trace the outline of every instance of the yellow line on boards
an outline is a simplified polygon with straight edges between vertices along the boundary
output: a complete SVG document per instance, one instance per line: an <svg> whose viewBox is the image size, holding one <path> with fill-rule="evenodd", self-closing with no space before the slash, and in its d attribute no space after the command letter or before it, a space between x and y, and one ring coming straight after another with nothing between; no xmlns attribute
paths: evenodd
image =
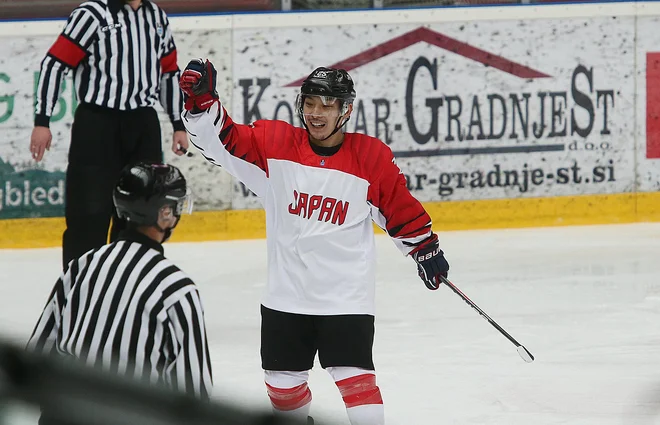
<svg viewBox="0 0 660 425"><path fill-rule="evenodd" d="M542 198L529 198L464 201L430 202L424 204L434 223L433 229L437 231L553 226L624 223L647 221L660 221L660 192L633 193ZM263 210L223 210L219 211L202 211L183 217L172 238L172 242L189 242L265 238L265 214ZM54 218L0 219L0 248L36 248L61 246L61 237L65 227L63 217Z"/></svg>

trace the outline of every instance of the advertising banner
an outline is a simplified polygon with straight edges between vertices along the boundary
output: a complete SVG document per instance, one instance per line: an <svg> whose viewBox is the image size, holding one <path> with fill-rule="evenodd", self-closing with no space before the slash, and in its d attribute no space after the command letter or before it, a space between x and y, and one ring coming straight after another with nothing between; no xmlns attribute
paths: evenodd
<svg viewBox="0 0 660 425"><path fill-rule="evenodd" d="M317 66L336 66L348 70L356 82L357 97L347 131L365 133L379 138L391 147L414 195L422 201L438 201L552 197L557 196L657 191L660 187L660 46L660 17L636 15L526 19L512 12L517 19L373 24L304 25L305 19L291 20L293 26L282 25L284 16L273 15L273 26L245 25L246 16L225 19L222 25L204 25L195 17L171 18L181 68L194 57L210 58L218 69L218 93L235 121L246 124L259 119L279 119L301 126L294 105L301 81ZM70 75L65 78L51 122L53 144L42 163L32 161L28 148L33 122L35 92L41 60L58 33L32 35L28 27L16 32L3 31L0 46L0 218L63 216L65 176L71 124L77 103ZM166 160L182 168L196 195L196 209L211 210L261 208L261 203L241 183L234 181L222 169L207 163L198 153L192 158L175 157L169 150L171 127L159 104ZM242 24L231 29L231 19ZM368 12L374 20L379 12Z"/></svg>
<svg viewBox="0 0 660 425"><path fill-rule="evenodd" d="M0 218L43 217L63 216L65 177L71 125L78 102L76 98L70 73L63 81L58 102L53 112L50 127L54 138L51 147L40 164L32 160L29 150L30 136L33 128L35 96L41 61L57 36L55 32L51 35L28 36L22 35L1 37L0 50ZM230 209L232 184L229 176L218 167L208 164L199 154L191 158L178 158L170 151L172 129L167 116L157 103L162 128L165 159L181 168L191 184L196 196L196 206L201 209ZM211 36L209 31L186 30L175 33L180 67L184 67L192 57L204 57L213 61L219 69L218 90L222 98L230 99L232 91L231 67L231 31L227 29L214 29Z"/></svg>
<svg viewBox="0 0 660 425"><path fill-rule="evenodd" d="M634 133L635 70L634 17L441 23L429 25L363 25L235 30L233 119L245 123L260 119L279 119L301 125L293 105L301 81L317 66L334 66L348 69L356 83L357 98L347 131L363 132L381 139L392 148L415 196L422 201L466 200L633 192L635 159ZM237 190L232 206L260 207L246 190Z"/></svg>
<svg viewBox="0 0 660 425"><path fill-rule="evenodd" d="M638 67L637 90L639 95L636 107L638 120L637 151L637 176L638 192L651 192L660 191L660 33L656 30L660 24L660 17L640 17L637 22L636 62Z"/></svg>

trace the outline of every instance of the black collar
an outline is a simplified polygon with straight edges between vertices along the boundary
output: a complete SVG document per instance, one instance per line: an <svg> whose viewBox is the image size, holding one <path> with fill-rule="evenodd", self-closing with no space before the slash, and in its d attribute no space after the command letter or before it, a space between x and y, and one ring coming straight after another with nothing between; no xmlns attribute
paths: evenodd
<svg viewBox="0 0 660 425"><path fill-rule="evenodd" d="M326 147L317 145L309 141L310 146L314 152L315 153L320 156L331 156L337 153L341 147L343 143L343 142L337 145L330 147Z"/></svg>
<svg viewBox="0 0 660 425"><path fill-rule="evenodd" d="M162 254L164 254L164 249L162 245L144 234L138 231L134 227L130 227L121 231L118 238L119 240L123 240L140 243L141 244L158 251Z"/></svg>
<svg viewBox="0 0 660 425"><path fill-rule="evenodd" d="M116 16L119 12L123 6L125 4L123 0L108 0L108 8L112 14L112 15Z"/></svg>
<svg viewBox="0 0 660 425"><path fill-rule="evenodd" d="M116 16L126 3L124 0L108 0L108 8L113 15ZM146 6L149 2L149 0L142 0L142 7Z"/></svg>

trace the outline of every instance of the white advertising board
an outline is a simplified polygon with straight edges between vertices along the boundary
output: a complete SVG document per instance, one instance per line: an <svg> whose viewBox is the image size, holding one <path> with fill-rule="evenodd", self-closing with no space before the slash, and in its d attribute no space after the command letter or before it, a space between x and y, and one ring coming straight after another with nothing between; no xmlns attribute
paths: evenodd
<svg viewBox="0 0 660 425"><path fill-rule="evenodd" d="M218 92L236 122L248 123L258 119L280 119L301 125L292 107L301 81L317 66L337 66L346 68L356 81L357 101L347 129L379 137L391 147L414 195L423 201L468 200L656 191L660 186L660 58L660 12L654 3L620 3L357 12L171 17L182 69L192 57L210 58L218 69ZM62 215L63 185L71 122L76 101L68 78L52 120L53 146L42 163L34 164L27 149L33 120L34 89L41 60L65 22L0 22L0 218ZM262 208L257 199L219 168L206 163L199 154L192 158L174 157L167 147L172 129L162 113L165 159L181 167L191 182L199 209Z"/></svg>
<svg viewBox="0 0 660 425"><path fill-rule="evenodd" d="M634 190L634 126L635 74L634 17L603 18L514 20L396 25L360 25L257 29L237 29L234 33L234 80L233 117L239 122L278 118L301 125L292 107L300 80L318 66L337 66L347 68L356 82L357 98L348 131L363 132L380 138L392 148L415 196L424 201L530 197L628 192ZM233 205L259 206L247 196L244 204L238 196Z"/></svg>

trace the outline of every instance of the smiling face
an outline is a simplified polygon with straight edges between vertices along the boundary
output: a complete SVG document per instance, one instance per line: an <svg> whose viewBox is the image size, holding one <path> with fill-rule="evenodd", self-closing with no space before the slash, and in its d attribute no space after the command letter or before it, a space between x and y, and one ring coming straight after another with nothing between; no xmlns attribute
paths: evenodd
<svg viewBox="0 0 660 425"><path fill-rule="evenodd" d="M312 141L323 141L329 137L335 129L338 123L338 119L341 114L341 103L338 99L330 97L312 96L305 96L304 101L302 106L304 118ZM352 105L349 105L349 109L344 117L340 121L340 125L350 113ZM333 135L333 140L337 135L339 140L341 140L342 134L338 132Z"/></svg>

